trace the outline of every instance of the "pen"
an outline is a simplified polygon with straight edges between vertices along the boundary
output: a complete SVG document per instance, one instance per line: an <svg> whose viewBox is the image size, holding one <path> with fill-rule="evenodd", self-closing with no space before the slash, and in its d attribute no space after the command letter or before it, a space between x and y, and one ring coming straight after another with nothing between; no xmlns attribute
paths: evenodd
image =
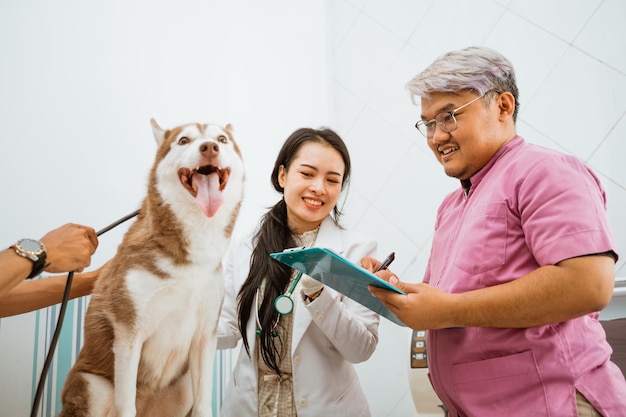
<svg viewBox="0 0 626 417"><path fill-rule="evenodd" d="M393 252L389 254L389 255L374 272L376 272L387 269L393 261L395 258L395 252Z"/></svg>

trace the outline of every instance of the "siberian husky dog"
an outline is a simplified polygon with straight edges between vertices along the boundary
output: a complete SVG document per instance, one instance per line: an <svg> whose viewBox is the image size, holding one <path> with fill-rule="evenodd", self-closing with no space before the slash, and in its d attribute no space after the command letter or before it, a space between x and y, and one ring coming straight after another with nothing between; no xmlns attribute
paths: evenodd
<svg viewBox="0 0 626 417"><path fill-rule="evenodd" d="M159 146L149 177L147 193L136 221L129 228L113 259L107 263L95 285L86 315L84 327L84 344L62 390L62 417L175 417L179 416L212 417L212 384L217 325L224 294L221 261L230 239L243 197L244 169L239 149L233 138L231 125L221 127L211 124L188 124L164 131L152 118L153 133Z"/></svg>

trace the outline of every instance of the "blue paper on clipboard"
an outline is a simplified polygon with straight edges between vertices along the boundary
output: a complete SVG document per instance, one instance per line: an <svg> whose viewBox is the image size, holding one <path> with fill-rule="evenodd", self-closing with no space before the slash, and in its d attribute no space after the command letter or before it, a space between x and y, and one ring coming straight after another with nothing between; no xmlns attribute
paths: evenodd
<svg viewBox="0 0 626 417"><path fill-rule="evenodd" d="M371 295L367 287L371 285L387 289L401 294L405 293L361 267L353 263L327 248L311 247L313 248L291 249L281 252L269 254L271 257L323 283L395 323L401 326L406 326L398 317L384 306L378 299Z"/></svg>

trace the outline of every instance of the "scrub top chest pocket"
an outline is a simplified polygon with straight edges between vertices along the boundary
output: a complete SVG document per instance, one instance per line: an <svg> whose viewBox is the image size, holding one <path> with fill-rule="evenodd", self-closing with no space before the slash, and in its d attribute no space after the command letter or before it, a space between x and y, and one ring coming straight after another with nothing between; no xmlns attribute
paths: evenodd
<svg viewBox="0 0 626 417"><path fill-rule="evenodd" d="M457 267L470 274L479 274L504 265L506 259L507 231L507 204L503 201L498 202L492 202L475 206L471 210L461 223L458 237L455 243L455 252L454 263Z"/></svg>

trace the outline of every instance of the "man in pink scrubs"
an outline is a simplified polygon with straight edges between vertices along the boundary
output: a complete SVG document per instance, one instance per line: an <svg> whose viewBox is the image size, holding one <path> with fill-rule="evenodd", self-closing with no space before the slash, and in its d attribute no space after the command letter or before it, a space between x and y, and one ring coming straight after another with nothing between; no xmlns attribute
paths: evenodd
<svg viewBox="0 0 626 417"><path fill-rule="evenodd" d="M614 264L618 257L605 214L605 193L596 175L578 159L528 143L516 133L515 125L519 104L514 70L511 63L493 49L473 47L443 55L407 84L414 97L421 97L421 118L416 125L448 176L460 179L461 187L447 196L438 210L430 259L422 285L402 283L389 270L378 274L408 293L407 297L376 288L370 288L401 320L414 329L428 329L427 347L430 378L434 388L452 416L473 417L601 416L626 417L626 382L618 367L609 360L611 352L597 314L611 299L614 282Z"/></svg>

